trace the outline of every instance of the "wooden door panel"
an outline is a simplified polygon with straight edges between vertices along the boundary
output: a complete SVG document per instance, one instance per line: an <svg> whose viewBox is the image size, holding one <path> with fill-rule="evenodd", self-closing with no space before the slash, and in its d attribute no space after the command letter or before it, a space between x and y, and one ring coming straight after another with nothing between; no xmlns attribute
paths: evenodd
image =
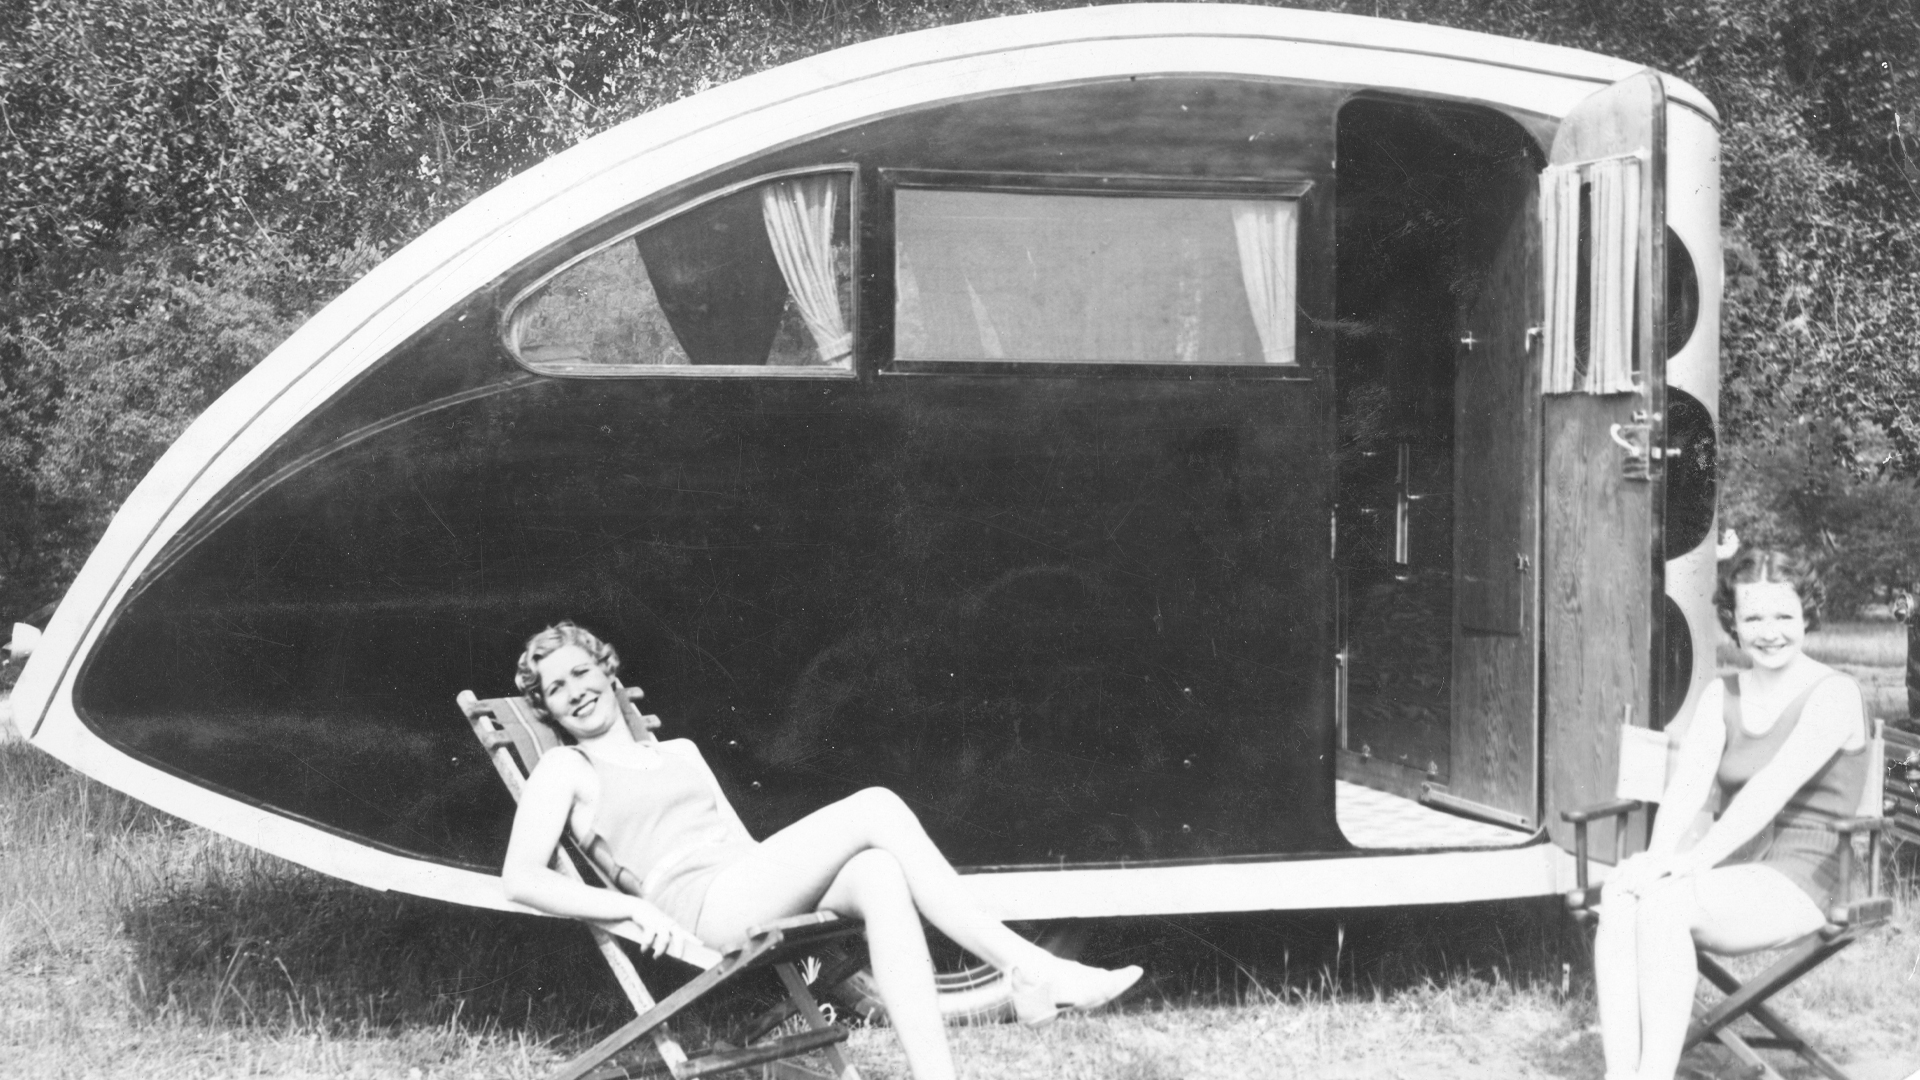
<svg viewBox="0 0 1920 1080"><path fill-rule="evenodd" d="M1652 525L1653 506L1645 482L1623 480L1620 459L1609 441L1609 429L1634 403L1630 395L1572 395L1549 396L1545 408L1547 468L1551 477L1544 500L1544 546L1549 555L1543 592L1549 789L1561 810L1610 799L1617 765L1617 727L1623 716L1633 716L1643 727L1650 693L1651 567L1644 550ZM1598 836L1594 850L1611 851L1610 824Z"/></svg>
<svg viewBox="0 0 1920 1080"><path fill-rule="evenodd" d="M1635 391L1546 395L1542 540L1542 671L1548 824L1557 843L1571 846L1571 828L1558 820L1558 812L1611 798L1617 766L1617 728L1624 717L1644 727L1652 713L1652 676L1663 563L1660 548L1660 468L1657 459L1629 467L1617 438L1641 428L1650 445L1659 445L1663 379L1664 301L1664 93L1658 75L1645 71L1592 95L1568 115L1555 139L1549 166L1562 169L1633 154L1641 160L1640 218L1636 232L1633 355ZM1593 837L1599 851L1611 849L1609 825Z"/></svg>
<svg viewBox="0 0 1920 1080"><path fill-rule="evenodd" d="M1534 197L1522 200L1495 257L1491 276L1467 319L1467 338L1456 353L1455 432L1455 508L1456 617L1454 621L1449 794L1532 826L1538 817L1537 600L1534 586L1540 477L1538 367L1531 358L1529 329L1538 319L1539 242Z"/></svg>

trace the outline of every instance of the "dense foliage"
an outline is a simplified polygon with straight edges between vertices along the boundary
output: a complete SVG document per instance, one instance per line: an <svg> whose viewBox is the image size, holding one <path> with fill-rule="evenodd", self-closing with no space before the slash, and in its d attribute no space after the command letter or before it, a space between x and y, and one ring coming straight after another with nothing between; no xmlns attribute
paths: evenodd
<svg viewBox="0 0 1920 1080"><path fill-rule="evenodd" d="M274 0L0 0L0 614L18 614L58 595L121 498L191 417L309 313L382 256L478 192L560 148L649 108L727 79L849 42L919 27L1057 5L1034 0ZM1698 84L1725 115L1725 221L1730 250L1722 424L1732 463L1729 517L1776 539L1862 560L1855 601L1919 571L1907 519L1870 509L1920 476L1920 248L1920 174L1903 175L1897 137L1920 119L1920 9L1908 0L1625 0L1307 0L1297 5L1432 22L1603 51L1647 63Z"/></svg>

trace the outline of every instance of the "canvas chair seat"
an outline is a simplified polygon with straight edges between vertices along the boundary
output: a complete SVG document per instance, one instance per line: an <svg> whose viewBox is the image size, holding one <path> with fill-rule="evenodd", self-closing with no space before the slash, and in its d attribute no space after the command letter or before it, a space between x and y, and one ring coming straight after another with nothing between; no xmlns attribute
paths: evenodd
<svg viewBox="0 0 1920 1080"><path fill-rule="evenodd" d="M611 1080L615 1077L662 1075L684 1080L753 1067L782 1080L860 1080L839 1049L849 1031L827 1020L795 962L858 938L860 924L821 911L753 928L743 943L726 953L699 946L667 954L704 970L665 999L655 1000L613 932L595 923L585 924L638 1015L556 1072L550 1080ZM463 690L457 702L516 803L539 757L563 743L524 696L482 700ZM781 1002L755 1017L731 1038L690 1053L669 1033L668 1022L695 1002L732 985L747 972L771 967L785 992ZM639 882L615 860L605 840L596 836L584 853L567 837L562 847L581 856L602 884L637 895ZM812 987L830 990L865 969L864 951L855 947L820 971ZM638 737L659 723L638 711L632 693L615 685L627 722ZM640 1039L650 1039L658 1059L635 1067L616 1064L612 1060ZM583 881L566 851L555 851L554 870ZM829 1072L790 1059L817 1051L827 1059ZM804 1028L787 1032L796 1017Z"/></svg>
<svg viewBox="0 0 1920 1080"><path fill-rule="evenodd" d="M1821 928L1776 950L1778 958L1764 970L1742 983L1705 950L1696 950L1697 969L1725 996L1716 1002L1696 1001L1694 1017L1683 1045L1683 1053L1712 1038L1744 1066L1748 1075L1783 1080L1757 1049L1789 1050L1833 1080L1852 1080L1839 1065L1811 1045L1767 1004L1768 1000L1890 918L1893 900L1883 894L1880 875L1879 840L1884 828L1885 739L1882 721L1874 720L1868 749L1867 781L1856 816L1840 821L1835 828L1841 839L1841 892ZM1587 829L1597 821L1613 822L1613 865L1617 865L1626 853L1629 816L1653 803L1644 793L1661 789L1666 776L1648 773L1665 765L1667 755L1647 753L1647 729L1623 729L1615 798L1609 802L1560 815L1575 828L1576 888L1565 895L1569 911L1582 923L1594 921L1602 889L1592 882ZM1866 837L1866 894L1856 896L1854 836ZM1765 1034L1741 1034L1732 1027L1744 1017L1760 1025Z"/></svg>

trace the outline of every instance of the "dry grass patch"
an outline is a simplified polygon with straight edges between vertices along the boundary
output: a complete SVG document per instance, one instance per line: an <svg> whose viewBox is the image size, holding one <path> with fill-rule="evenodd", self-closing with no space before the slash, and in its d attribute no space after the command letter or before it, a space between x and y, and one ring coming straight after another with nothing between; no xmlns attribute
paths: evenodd
<svg viewBox="0 0 1920 1080"><path fill-rule="evenodd" d="M962 1077L970 1080L1350 1080L1379 1080L1399 1076L1446 1080L1475 1078L1598 1077L1597 1042L1581 1032L1580 1011L1546 993L1465 984L1368 999L1307 998L1228 1005L1137 1007L1121 1013L1065 1020L1039 1032L1006 1025L958 1030L953 1039ZM882 1030L857 1033L852 1049L863 1074L905 1080L904 1064L893 1041Z"/></svg>

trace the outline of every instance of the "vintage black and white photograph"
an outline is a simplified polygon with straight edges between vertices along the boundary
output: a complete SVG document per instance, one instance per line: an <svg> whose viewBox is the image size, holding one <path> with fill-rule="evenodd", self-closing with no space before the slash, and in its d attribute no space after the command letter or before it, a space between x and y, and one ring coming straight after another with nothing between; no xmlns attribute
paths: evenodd
<svg viewBox="0 0 1920 1080"><path fill-rule="evenodd" d="M61 1078L1265 1080L1917 1080L1920 1058L1920 13L1910 0L1304 0L1296 4L905 0L0 0L0 1073Z"/></svg>

